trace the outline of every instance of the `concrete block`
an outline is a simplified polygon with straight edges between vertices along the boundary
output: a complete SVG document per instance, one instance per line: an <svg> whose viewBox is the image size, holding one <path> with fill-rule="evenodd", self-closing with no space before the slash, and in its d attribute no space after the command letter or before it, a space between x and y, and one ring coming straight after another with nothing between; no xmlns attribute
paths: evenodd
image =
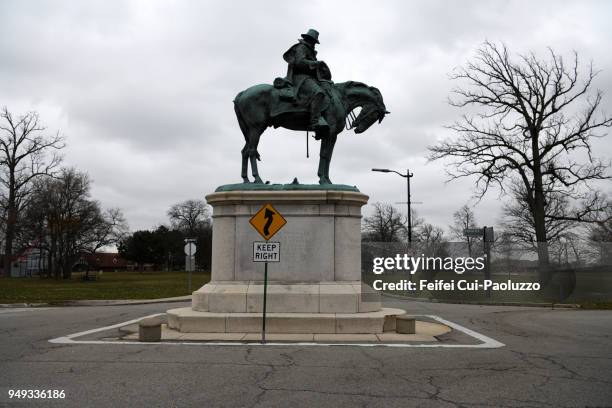
<svg viewBox="0 0 612 408"><path fill-rule="evenodd" d="M139 323L139 341L144 342L159 342L161 339L161 330L162 320L156 317L142 319Z"/></svg>
<svg viewBox="0 0 612 408"><path fill-rule="evenodd" d="M383 332L396 332L396 320L397 316L395 315L386 315L384 318Z"/></svg>
<svg viewBox="0 0 612 408"><path fill-rule="evenodd" d="M403 315L405 316L397 316L396 321L396 332L402 334L416 334L416 325L415 318L409 316Z"/></svg>

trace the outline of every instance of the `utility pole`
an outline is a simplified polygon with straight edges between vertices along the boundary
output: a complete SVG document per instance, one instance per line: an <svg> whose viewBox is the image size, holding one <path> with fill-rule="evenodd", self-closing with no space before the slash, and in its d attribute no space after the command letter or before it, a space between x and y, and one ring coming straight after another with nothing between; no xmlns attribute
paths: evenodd
<svg viewBox="0 0 612 408"><path fill-rule="evenodd" d="M410 179L414 175L410 173L409 169L406 169L406 174L403 174L394 170L388 169L373 168L372 171L377 172L389 173L392 172L397 174L402 177L406 178L407 186L407 213L408 235L408 242L411 243L412 241L412 230L411 209L411 196L410 183Z"/></svg>

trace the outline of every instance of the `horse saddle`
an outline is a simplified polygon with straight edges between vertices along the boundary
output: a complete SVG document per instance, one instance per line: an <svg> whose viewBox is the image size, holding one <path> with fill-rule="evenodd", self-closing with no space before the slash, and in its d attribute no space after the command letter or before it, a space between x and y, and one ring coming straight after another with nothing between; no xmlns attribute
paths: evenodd
<svg viewBox="0 0 612 408"><path fill-rule="evenodd" d="M287 78L276 77L273 82L274 88L278 89L279 97L282 100L294 102L297 100L296 95L295 89L293 85L292 81Z"/></svg>
<svg viewBox="0 0 612 408"><path fill-rule="evenodd" d="M293 113L297 114L310 115L310 108L308 100L303 100L295 95L295 86L285 86L280 88L275 86L272 93L272 98L270 112L271 117L275 117L282 114ZM331 102L331 97L330 92L333 92L327 87L323 87L326 94L321 110L322 113L327 110ZM275 81L280 80L285 80L285 78L276 78Z"/></svg>

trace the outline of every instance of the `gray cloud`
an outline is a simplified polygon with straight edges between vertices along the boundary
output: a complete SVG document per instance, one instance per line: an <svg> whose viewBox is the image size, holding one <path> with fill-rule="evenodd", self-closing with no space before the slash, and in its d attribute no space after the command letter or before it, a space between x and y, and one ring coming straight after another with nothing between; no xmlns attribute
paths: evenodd
<svg viewBox="0 0 612 408"><path fill-rule="evenodd" d="M371 167L409 168L414 172L413 199L424 203L417 207L419 214L435 224L449 225L453 212L472 197L473 179L445 184L443 163L425 163L426 147L450 133L442 126L455 120L460 112L445 103L453 84L447 77L453 68L466 62L485 39L505 42L513 52L545 52L548 45L565 54L576 48L584 62L592 59L602 71L595 86L608 91L612 85L612 56L607 51L612 38L608 18L612 9L608 2L412 2L390 1L375 5L365 1L325 2L221 2L104 1L83 3L48 1L29 2L7 1L0 3L0 103L15 111L37 109L50 130L60 129L67 137L66 163L87 171L94 181L93 194L105 205L123 208L133 228L145 228L166 221L165 212L170 204L188 198L202 197L219 185L239 181L240 151L244 141L234 117L232 99L241 90L253 84L269 82L287 70L281 55L309 26L321 31L320 58L329 63L336 81L357 80L379 87L392 114L363 134L341 133L330 175L335 182L357 185L375 201L405 201L404 180L396 176L369 172ZM286 182L298 177L301 182L316 182L318 143L311 143L311 158L306 160L304 133L268 129L260 144L262 177L273 182ZM477 214L483 224L494 225L499 215L499 198L494 194L477 204ZM597 153L604 158L612 158L611 144L604 139L595 142ZM612 95L606 96L604 109L612 114Z"/></svg>

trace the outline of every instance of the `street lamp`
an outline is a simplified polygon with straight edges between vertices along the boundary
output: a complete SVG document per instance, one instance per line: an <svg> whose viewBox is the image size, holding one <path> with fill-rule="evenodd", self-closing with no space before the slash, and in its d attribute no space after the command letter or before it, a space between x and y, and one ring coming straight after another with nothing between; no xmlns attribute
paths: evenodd
<svg viewBox="0 0 612 408"><path fill-rule="evenodd" d="M394 170L388 169L373 168L372 171L375 172L389 173L392 172L397 174L402 177L406 178L407 184L407 212L408 234L408 242L411 243L412 241L412 235L411 214L411 205L410 182L410 178L413 177L413 174L409 172L409 169L406 169L406 175Z"/></svg>

